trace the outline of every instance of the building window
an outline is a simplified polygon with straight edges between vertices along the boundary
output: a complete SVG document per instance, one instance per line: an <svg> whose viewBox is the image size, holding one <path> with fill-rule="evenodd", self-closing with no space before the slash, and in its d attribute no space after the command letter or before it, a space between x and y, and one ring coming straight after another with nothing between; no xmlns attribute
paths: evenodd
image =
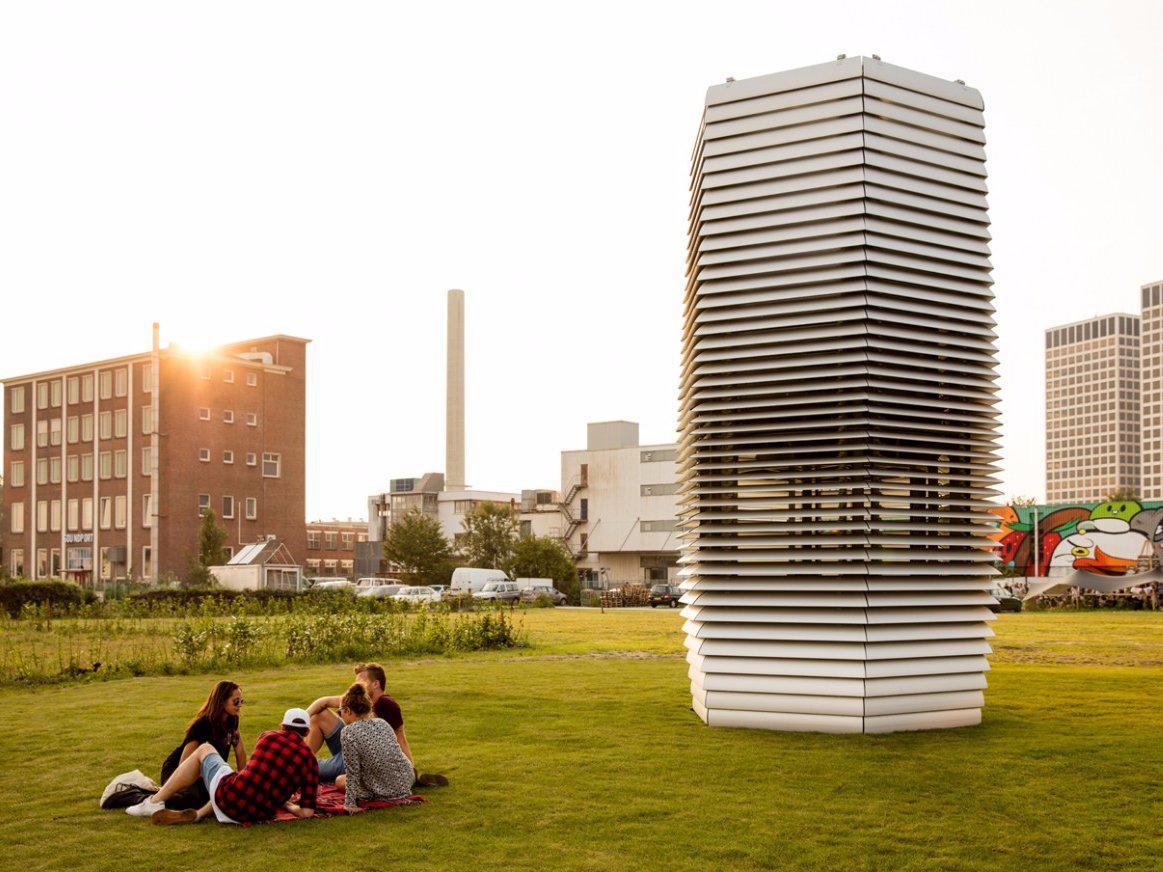
<svg viewBox="0 0 1163 872"><path fill-rule="evenodd" d="M141 450L141 476L148 476L152 475L152 449L149 447L143 447Z"/></svg>
<svg viewBox="0 0 1163 872"><path fill-rule="evenodd" d="M48 446L48 421L45 419L41 419L37 421L37 433L36 435L37 447L43 448Z"/></svg>
<svg viewBox="0 0 1163 872"><path fill-rule="evenodd" d="M67 400L69 404L77 404L80 400L80 379L76 376L72 376L67 379Z"/></svg>
<svg viewBox="0 0 1163 872"><path fill-rule="evenodd" d="M233 450L223 450L223 464L234 464Z"/></svg>
<svg viewBox="0 0 1163 872"><path fill-rule="evenodd" d="M99 525L101 529L110 529L112 526L112 497L100 497L99 502Z"/></svg>
<svg viewBox="0 0 1163 872"><path fill-rule="evenodd" d="M247 520L257 520L257 498L251 497L247 497L245 500L245 516Z"/></svg>
<svg viewBox="0 0 1163 872"><path fill-rule="evenodd" d="M93 398L93 375L89 373L81 376L81 402L92 402Z"/></svg>
<svg viewBox="0 0 1163 872"><path fill-rule="evenodd" d="M10 471L7 483L8 487L22 487L25 483L25 471L24 461L12 461L10 464Z"/></svg>
<svg viewBox="0 0 1163 872"><path fill-rule="evenodd" d="M125 368L120 368L115 371L115 396L122 397L126 396L127 392L128 370Z"/></svg>
<svg viewBox="0 0 1163 872"><path fill-rule="evenodd" d="M336 550L337 544L337 534L333 531L324 531L324 541L326 550L332 551Z"/></svg>
<svg viewBox="0 0 1163 872"><path fill-rule="evenodd" d="M127 504L127 499L125 495L119 495L114 497L115 529L124 529L127 524L126 512Z"/></svg>
<svg viewBox="0 0 1163 872"><path fill-rule="evenodd" d="M25 411L25 390L24 386L17 386L9 389L10 409L11 413L21 413Z"/></svg>
<svg viewBox="0 0 1163 872"><path fill-rule="evenodd" d="M24 558L24 549L12 549L10 560L10 572L12 576L18 578L23 577L25 573Z"/></svg>
<svg viewBox="0 0 1163 872"><path fill-rule="evenodd" d="M117 478L125 478L127 474L127 450L119 450L114 452L114 476Z"/></svg>
<svg viewBox="0 0 1163 872"><path fill-rule="evenodd" d="M91 414L81 415L81 441L86 442L92 441L93 437L93 418Z"/></svg>
<svg viewBox="0 0 1163 872"><path fill-rule="evenodd" d="M281 453L263 453L262 474L263 477L275 478L280 477L281 465Z"/></svg>
<svg viewBox="0 0 1163 872"><path fill-rule="evenodd" d="M60 408L62 401L62 382L58 379L54 379L50 384L51 407L56 408Z"/></svg>
<svg viewBox="0 0 1163 872"><path fill-rule="evenodd" d="M316 550L320 548L320 533L316 530L307 530L307 548L310 550Z"/></svg>
<svg viewBox="0 0 1163 872"><path fill-rule="evenodd" d="M119 409L114 412L114 436L117 438L125 438L127 434L127 409Z"/></svg>
<svg viewBox="0 0 1163 872"><path fill-rule="evenodd" d="M247 386L256 387L258 383L258 378L257 374L252 372L248 372L246 378L246 382Z"/></svg>
<svg viewBox="0 0 1163 872"><path fill-rule="evenodd" d="M46 548L40 548L36 550L37 560L37 564L35 568L35 578L44 578L47 574L47 566L48 552Z"/></svg>
<svg viewBox="0 0 1163 872"><path fill-rule="evenodd" d="M199 494L197 498L197 514L200 519L210 506L210 494Z"/></svg>
<svg viewBox="0 0 1163 872"><path fill-rule="evenodd" d="M141 573L144 578L152 578L154 574L152 555L152 550L151 546L143 546L142 551Z"/></svg>
<svg viewBox="0 0 1163 872"><path fill-rule="evenodd" d="M77 482L80 474L80 460L79 455L73 455L67 456L66 467L66 476L68 483Z"/></svg>
<svg viewBox="0 0 1163 872"><path fill-rule="evenodd" d="M74 444L78 442L80 437L80 419L76 416L70 416L67 421L67 440L69 444Z"/></svg>
<svg viewBox="0 0 1163 872"><path fill-rule="evenodd" d="M233 410L225 409L223 412L223 422L230 424L234 423L234 415Z"/></svg>
<svg viewBox="0 0 1163 872"><path fill-rule="evenodd" d="M93 526L93 499L90 497L82 498L81 505L81 530L92 530Z"/></svg>
<svg viewBox="0 0 1163 872"><path fill-rule="evenodd" d="M210 448L199 448L199 460L203 462L210 462Z"/></svg>
<svg viewBox="0 0 1163 872"><path fill-rule="evenodd" d="M309 575L316 576L320 573L320 559L308 559L306 562Z"/></svg>
<svg viewBox="0 0 1163 872"><path fill-rule="evenodd" d="M99 438L105 440L112 438L112 413L108 411L99 412L98 424Z"/></svg>
<svg viewBox="0 0 1163 872"><path fill-rule="evenodd" d="M207 421L211 420L211 413L209 407L203 407L199 409L199 416L200 420Z"/></svg>
<svg viewBox="0 0 1163 872"><path fill-rule="evenodd" d="M14 451L19 451L24 449L25 445L25 425L22 423L13 423L10 429L10 449Z"/></svg>
<svg viewBox="0 0 1163 872"><path fill-rule="evenodd" d="M99 372L99 398L103 400L112 398L113 382L113 376L111 371L104 370Z"/></svg>
<svg viewBox="0 0 1163 872"><path fill-rule="evenodd" d="M49 388L47 382L39 382L36 384L37 406L38 409L42 410L48 408L48 394Z"/></svg>
<svg viewBox="0 0 1163 872"><path fill-rule="evenodd" d="M640 522L640 532L645 533L672 532L677 530L677 521L672 519L667 520L653 520Z"/></svg>
<svg viewBox="0 0 1163 872"><path fill-rule="evenodd" d="M69 531L78 529L80 518L79 500L74 498L67 501L66 524Z"/></svg>
<svg viewBox="0 0 1163 872"><path fill-rule="evenodd" d="M248 412L246 415L246 424L249 426L257 426L257 414L253 412Z"/></svg>
<svg viewBox="0 0 1163 872"><path fill-rule="evenodd" d="M341 544L342 550L349 551L354 550L354 534L349 532L343 532L341 535Z"/></svg>
<svg viewBox="0 0 1163 872"><path fill-rule="evenodd" d="M62 505L61 500L55 499L50 502L50 530L53 532L60 532L62 521Z"/></svg>
<svg viewBox="0 0 1163 872"><path fill-rule="evenodd" d="M142 527L147 528L152 527L153 507L152 493L144 493L142 501Z"/></svg>
<svg viewBox="0 0 1163 872"><path fill-rule="evenodd" d="M223 376L223 381L230 384L234 383L234 375L233 370L225 369Z"/></svg>
<svg viewBox="0 0 1163 872"><path fill-rule="evenodd" d="M153 410L152 405L146 405L141 407L141 433L144 435L150 435L153 431Z"/></svg>
<svg viewBox="0 0 1163 872"><path fill-rule="evenodd" d="M221 517L224 519L234 519L234 496L224 495L221 500Z"/></svg>
<svg viewBox="0 0 1163 872"><path fill-rule="evenodd" d="M146 363L141 365L141 390L146 393L151 393L153 390L153 372L151 363Z"/></svg>
<svg viewBox="0 0 1163 872"><path fill-rule="evenodd" d="M81 480L86 482L93 481L93 453L81 454Z"/></svg>
<svg viewBox="0 0 1163 872"><path fill-rule="evenodd" d="M60 446L62 439L62 423L60 419L54 417L49 421L50 443L53 446Z"/></svg>
<svg viewBox="0 0 1163 872"><path fill-rule="evenodd" d="M256 453L252 452L247 452L245 459L246 465L251 466L257 466L257 457Z"/></svg>
<svg viewBox="0 0 1163 872"><path fill-rule="evenodd" d="M18 502L9 505L10 519L10 532L16 534L20 534L24 532L24 502Z"/></svg>
<svg viewBox="0 0 1163 872"><path fill-rule="evenodd" d="M99 476L101 480L109 479L112 474L112 452L107 451L99 453Z"/></svg>
<svg viewBox="0 0 1163 872"><path fill-rule="evenodd" d="M61 459L59 456L50 457L50 472L49 479L51 484L59 484L61 481L62 468L61 467Z"/></svg>
<svg viewBox="0 0 1163 872"><path fill-rule="evenodd" d="M47 485L49 473L48 464L48 458L41 457L37 459L37 476L36 480L38 485Z"/></svg>

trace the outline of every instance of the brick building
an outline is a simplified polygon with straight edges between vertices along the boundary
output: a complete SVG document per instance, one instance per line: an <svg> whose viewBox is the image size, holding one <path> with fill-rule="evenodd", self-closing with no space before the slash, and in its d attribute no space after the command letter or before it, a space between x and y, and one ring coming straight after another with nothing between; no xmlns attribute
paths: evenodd
<svg viewBox="0 0 1163 872"><path fill-rule="evenodd" d="M331 577L353 579L357 577L355 566L356 542L366 542L368 538L368 525L364 521L347 520L309 521L306 526L306 547L305 556L306 576L311 577Z"/></svg>
<svg viewBox="0 0 1163 872"><path fill-rule="evenodd" d="M124 577L151 579L170 574L182 577L195 550L202 510L212 508L227 531L231 552L270 533L279 537L297 560L305 554L305 387L306 339L279 335L233 343L204 354L192 354L174 346L159 348L155 329L153 348L148 352L4 379L4 472L2 558L10 573L30 577L66 577L82 582Z"/></svg>

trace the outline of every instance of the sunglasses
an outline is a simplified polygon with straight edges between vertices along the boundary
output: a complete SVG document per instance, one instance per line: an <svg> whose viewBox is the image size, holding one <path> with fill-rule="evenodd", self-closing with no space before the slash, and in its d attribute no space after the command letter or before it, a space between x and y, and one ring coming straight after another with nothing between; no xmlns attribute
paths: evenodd
<svg viewBox="0 0 1163 872"><path fill-rule="evenodd" d="M236 706L242 706L245 701L242 697L237 699L232 699L228 702Z"/></svg>

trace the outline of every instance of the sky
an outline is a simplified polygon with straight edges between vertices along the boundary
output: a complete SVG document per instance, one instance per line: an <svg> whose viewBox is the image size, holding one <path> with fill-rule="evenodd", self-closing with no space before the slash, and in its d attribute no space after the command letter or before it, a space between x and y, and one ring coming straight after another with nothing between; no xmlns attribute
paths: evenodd
<svg viewBox="0 0 1163 872"><path fill-rule="evenodd" d="M280 332L309 337L307 513L311 518L364 516L366 495L387 488L389 479L443 469L444 321L447 288L466 290L467 479L473 487L500 490L560 486L560 451L584 447L586 421L638 420L643 443L674 440L690 155L708 85L863 54L976 87L984 96L1002 403L1002 488L1006 495L1043 496L1043 329L1110 311L1137 312L1139 285L1163 278L1163 4L1152 2L780 3L548 3L18 2L0 2L0 377L146 350L155 319L165 342L203 346Z"/></svg>

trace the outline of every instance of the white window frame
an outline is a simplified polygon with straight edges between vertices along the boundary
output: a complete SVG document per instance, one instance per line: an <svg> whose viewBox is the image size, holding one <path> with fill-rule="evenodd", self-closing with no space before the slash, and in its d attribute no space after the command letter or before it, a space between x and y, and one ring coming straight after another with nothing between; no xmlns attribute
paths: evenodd
<svg viewBox="0 0 1163 872"><path fill-rule="evenodd" d="M246 465L252 467L257 465L257 454L254 452L247 452L245 457L245 461Z"/></svg>
<svg viewBox="0 0 1163 872"><path fill-rule="evenodd" d="M232 424L234 423L234 414L233 410L229 409L223 409L223 423Z"/></svg>
<svg viewBox="0 0 1163 872"><path fill-rule="evenodd" d="M113 390L113 375L111 370L100 370L98 380L98 391L99 399L104 400L112 398Z"/></svg>
<svg viewBox="0 0 1163 872"><path fill-rule="evenodd" d="M246 382L247 386L252 387L257 387L258 383L258 378L257 373L252 372L248 372L246 378Z"/></svg>
<svg viewBox="0 0 1163 872"><path fill-rule="evenodd" d="M11 503L9 508L10 512L10 532L14 534L22 534L24 531L24 510L25 504L22 502Z"/></svg>
<svg viewBox="0 0 1163 872"><path fill-rule="evenodd" d="M67 500L66 513L66 522L67 530L72 531L77 530L79 526L80 516L80 510L79 499L75 498L71 498Z"/></svg>
<svg viewBox="0 0 1163 872"><path fill-rule="evenodd" d="M19 451L24 449L25 445L25 427L24 423L12 423L10 430L10 449L14 451Z"/></svg>
<svg viewBox="0 0 1163 872"><path fill-rule="evenodd" d="M38 410L43 410L48 408L49 394L48 382L41 381L36 384L36 404Z"/></svg>
<svg viewBox="0 0 1163 872"><path fill-rule="evenodd" d="M67 426L66 439L69 444L74 444L78 442L80 437L80 421L79 416L70 416L67 420Z"/></svg>
<svg viewBox="0 0 1163 872"><path fill-rule="evenodd" d="M128 429L128 418L127 409L118 409L114 411L114 438L126 438Z"/></svg>
<svg viewBox="0 0 1163 872"><path fill-rule="evenodd" d="M86 373L81 376L81 402L91 402L93 399L93 373Z"/></svg>
<svg viewBox="0 0 1163 872"><path fill-rule="evenodd" d="M152 476L152 450L151 446L144 446L141 450L141 476Z"/></svg>
<svg viewBox="0 0 1163 872"><path fill-rule="evenodd" d="M54 416L49 422L49 444L52 446L58 446L62 443L63 430L61 418Z"/></svg>
<svg viewBox="0 0 1163 872"><path fill-rule="evenodd" d="M60 484L62 476L62 465L60 455L53 455L49 460L49 484Z"/></svg>
<svg viewBox="0 0 1163 872"><path fill-rule="evenodd" d="M55 499L50 501L50 513L49 528L51 532L60 532L62 523L62 513L63 507L60 499Z"/></svg>
<svg viewBox="0 0 1163 872"><path fill-rule="evenodd" d="M126 478L127 474L128 464L127 451L123 449L114 451L114 478Z"/></svg>
<svg viewBox="0 0 1163 872"><path fill-rule="evenodd" d="M223 376L223 380L225 383L232 384L234 383L234 372L230 369L225 369Z"/></svg>
<svg viewBox="0 0 1163 872"><path fill-rule="evenodd" d="M221 507L222 511L220 515L221 519L234 519L235 503L233 495L223 495L221 498Z"/></svg>
<svg viewBox="0 0 1163 872"><path fill-rule="evenodd" d="M81 442L91 442L93 437L93 418L92 414L85 414L81 416Z"/></svg>
<svg viewBox="0 0 1163 872"><path fill-rule="evenodd" d="M71 376L66 379L67 393L67 402L70 404L76 404L80 402L80 380L78 376Z"/></svg>
<svg viewBox="0 0 1163 872"><path fill-rule="evenodd" d="M262 459L262 477L267 478L281 478L281 453L275 452L264 452ZM268 463L274 463L274 473L268 475L267 466Z"/></svg>
<svg viewBox="0 0 1163 872"><path fill-rule="evenodd" d="M20 385L9 388L9 404L11 413L16 414L25 412L25 385Z"/></svg>
<svg viewBox="0 0 1163 872"><path fill-rule="evenodd" d="M123 397L127 395L128 389L128 370L124 367L114 370L114 377L115 385L114 392L116 397Z"/></svg>
<svg viewBox="0 0 1163 872"><path fill-rule="evenodd" d="M257 425L257 413L252 412L248 412L246 415L246 422L247 426L256 427Z"/></svg>
<svg viewBox="0 0 1163 872"><path fill-rule="evenodd" d="M153 406L148 404L141 407L141 431L142 435L150 435L153 431Z"/></svg>
<svg viewBox="0 0 1163 872"><path fill-rule="evenodd" d="M151 393L153 389L153 377L152 363L147 362L142 364L140 373L141 383L141 390L145 393Z"/></svg>
<svg viewBox="0 0 1163 872"><path fill-rule="evenodd" d="M62 384L60 379L53 379L50 383L50 405L54 408L60 408L63 398Z"/></svg>
<svg viewBox="0 0 1163 872"><path fill-rule="evenodd" d="M223 464L234 464L233 450L223 450Z"/></svg>
<svg viewBox="0 0 1163 872"><path fill-rule="evenodd" d="M210 448L199 448L199 461L208 463L210 460Z"/></svg>
<svg viewBox="0 0 1163 872"><path fill-rule="evenodd" d="M127 525L127 497L124 495L116 495L114 498L114 529L125 529Z"/></svg>
<svg viewBox="0 0 1163 872"><path fill-rule="evenodd" d="M98 437L102 440L112 439L113 427L112 411L101 411L98 416Z"/></svg>
<svg viewBox="0 0 1163 872"><path fill-rule="evenodd" d="M201 518L206 510L210 508L211 496L208 492L204 494L198 494L196 499L197 507L197 517Z"/></svg>
<svg viewBox="0 0 1163 872"><path fill-rule="evenodd" d="M245 508L245 518L248 520L257 520L257 498L253 497L247 497L244 502Z"/></svg>
<svg viewBox="0 0 1163 872"><path fill-rule="evenodd" d="M98 475L101 480L107 480L112 477L113 463L112 451L104 451L99 453L98 460Z"/></svg>
<svg viewBox="0 0 1163 872"><path fill-rule="evenodd" d="M152 518L153 514L152 507L152 493L147 492L142 495L142 528L150 528L152 525Z"/></svg>
<svg viewBox="0 0 1163 872"><path fill-rule="evenodd" d="M93 480L94 470L93 454L91 452L80 455L81 459L81 480L85 482L89 482Z"/></svg>
<svg viewBox="0 0 1163 872"><path fill-rule="evenodd" d="M211 420L211 412L210 408L206 407L199 407L199 419L203 421L207 421Z"/></svg>
<svg viewBox="0 0 1163 872"><path fill-rule="evenodd" d="M25 461L14 461L10 462L9 477L6 483L7 487L22 487L25 483Z"/></svg>
<svg viewBox="0 0 1163 872"><path fill-rule="evenodd" d="M66 459L66 480L71 483L78 482L80 475L80 455L74 454L69 454Z"/></svg>
<svg viewBox="0 0 1163 872"><path fill-rule="evenodd" d="M93 497L84 497L81 501L81 530L93 530Z"/></svg>

